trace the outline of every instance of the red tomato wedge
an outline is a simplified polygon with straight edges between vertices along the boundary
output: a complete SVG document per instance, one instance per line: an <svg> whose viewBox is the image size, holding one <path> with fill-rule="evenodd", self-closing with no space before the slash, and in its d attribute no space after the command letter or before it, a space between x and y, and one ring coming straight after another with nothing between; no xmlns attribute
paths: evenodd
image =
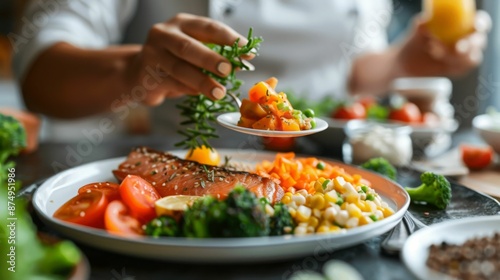
<svg viewBox="0 0 500 280"><path fill-rule="evenodd" d="M122 182L120 185L119 190L122 200L130 209L132 216L133 216L142 222L147 222L156 217L155 206L155 201L161 197L154 187L149 182L138 176L132 175L128 175Z"/></svg>
<svg viewBox="0 0 500 280"><path fill-rule="evenodd" d="M494 154L493 149L489 146L477 146L462 144L460 147L462 161L468 168L473 169L480 169L485 168L491 164L493 160Z"/></svg>
<svg viewBox="0 0 500 280"><path fill-rule="evenodd" d="M96 183L92 183L82 186L78 191L79 194L95 191L97 191L101 192L107 197L109 201L115 200L120 198L120 195L118 190L120 186L116 183L110 182L98 182Z"/></svg>
<svg viewBox="0 0 500 280"><path fill-rule="evenodd" d="M111 233L126 237L132 237L141 236L143 232L141 227L141 223L137 219L133 217L129 214L129 210L125 204L119 200L110 202L105 212L105 217L104 221L106 230Z"/></svg>
<svg viewBox="0 0 500 280"><path fill-rule="evenodd" d="M63 205L54 213L54 217L71 223L98 228L104 228L104 214L109 203L107 197L101 192L87 192L79 194L68 201Z"/></svg>

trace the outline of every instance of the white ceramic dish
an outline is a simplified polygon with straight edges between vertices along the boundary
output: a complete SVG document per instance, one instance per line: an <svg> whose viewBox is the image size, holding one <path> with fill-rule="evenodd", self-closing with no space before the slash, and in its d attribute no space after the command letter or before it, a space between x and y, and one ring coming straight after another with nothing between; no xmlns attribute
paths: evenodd
<svg viewBox="0 0 500 280"><path fill-rule="evenodd" d="M493 116L486 114L475 116L472 122L473 127L476 132L480 135L483 140L495 150L495 152L500 154L500 119L495 119Z"/></svg>
<svg viewBox="0 0 500 280"><path fill-rule="evenodd" d="M372 182L372 186L395 211L394 215L378 222L349 230L343 234L322 234L303 236L287 236L252 238L234 238L202 239L174 238L151 238L147 237L135 239L118 237L107 233L106 231L67 223L52 217L55 210L76 194L79 187L87 183L110 180L114 180L111 170L115 169L125 158L114 158L79 166L60 173L50 178L39 187L33 197L33 204L36 212L44 222L57 231L72 239L104 250L141 257L188 262L220 263L237 262L252 262L273 261L317 254L361 243L371 238L387 232L399 222L408 207L410 201L407 192L398 184L372 172L338 162L332 162L344 167L347 172L359 174ZM253 150L229 150L219 149L220 156L230 156L232 160L248 164L254 164L263 160L273 160L276 154L260 152ZM183 156L186 151L172 151L176 156Z"/></svg>
<svg viewBox="0 0 500 280"><path fill-rule="evenodd" d="M307 130L295 131L283 131L263 130L241 127L237 125L238 122L241 116L239 112L234 112L230 113L227 113L217 116L217 122L221 125L225 127L239 132L258 136L271 137L297 137L304 136L320 132L328 128L327 122L319 118L315 118L316 123L316 127L312 129Z"/></svg>
<svg viewBox="0 0 500 280"><path fill-rule="evenodd" d="M404 263L415 276L423 280L434 280L451 279L450 277L430 269L425 264L428 257L428 249L433 244L438 244L444 241L451 244L462 244L469 239L478 237L491 236L496 232L500 232L500 216L489 216L485 217L480 217L466 218L458 220L453 220L435 224L420 230L410 236L403 247L402 254L402 258Z"/></svg>

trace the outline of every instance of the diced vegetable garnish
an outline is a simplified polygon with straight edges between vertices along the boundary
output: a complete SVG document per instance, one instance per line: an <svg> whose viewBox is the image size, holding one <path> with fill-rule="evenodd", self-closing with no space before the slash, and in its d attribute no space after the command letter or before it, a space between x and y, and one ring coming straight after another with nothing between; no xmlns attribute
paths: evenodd
<svg viewBox="0 0 500 280"><path fill-rule="evenodd" d="M272 77L267 80L256 83L248 92L249 99L243 99L240 109L241 116L237 126L263 130L294 131L307 130L315 127L314 115L314 111L310 109L303 111L295 110L284 92L276 92L275 88L278 82L276 78Z"/></svg>

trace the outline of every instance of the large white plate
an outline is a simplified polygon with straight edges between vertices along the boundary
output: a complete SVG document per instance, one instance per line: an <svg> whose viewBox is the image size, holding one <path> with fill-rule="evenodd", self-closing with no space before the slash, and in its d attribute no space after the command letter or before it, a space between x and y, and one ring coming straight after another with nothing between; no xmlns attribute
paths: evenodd
<svg viewBox="0 0 500 280"><path fill-rule="evenodd" d="M323 120L318 118L313 118L316 122L316 127L312 129L307 130L295 131L281 131L267 130L263 130L241 127L237 125L241 115L239 112L233 112L220 115L217 118L217 122L221 125L227 128L243 133L260 136L269 137L297 137L304 136L320 132L328 128L327 122Z"/></svg>
<svg viewBox="0 0 500 280"><path fill-rule="evenodd" d="M190 262L220 263L235 262L257 262L292 258L306 255L323 254L334 249L343 248L360 243L373 237L383 234L395 226L401 219L409 204L409 198L407 192L398 184L374 173L337 162L332 162L344 167L347 172L359 174L372 182L372 186L395 211L395 214L381 221L349 230L343 234L322 234L303 236L289 236L246 238L224 238L202 239L176 238L161 238L157 239L147 237L135 239L118 237L107 233L106 231L67 223L52 217L54 212L64 203L77 194L78 188L88 183L111 180L115 181L111 172L126 158L122 157L100 161L76 167L62 172L48 179L38 188L33 197L33 203L35 211L46 224L68 237L91 246L110 251L137 256L157 259ZM276 154L247 150L229 150L219 149L220 156L230 156L232 160L251 165L263 160L272 160ZM173 151L172 153L181 157L185 156L186 151Z"/></svg>
<svg viewBox="0 0 500 280"><path fill-rule="evenodd" d="M420 279L425 280L434 280L451 279L450 277L430 269L426 265L429 247L433 244L439 244L444 241L451 244L455 244L459 245L464 243L468 239L479 237L490 236L496 232L500 232L500 216L489 216L485 217L480 217L466 218L458 220L454 220L438 223L422 229L411 235L404 245L402 252L402 257L405 264L414 275Z"/></svg>

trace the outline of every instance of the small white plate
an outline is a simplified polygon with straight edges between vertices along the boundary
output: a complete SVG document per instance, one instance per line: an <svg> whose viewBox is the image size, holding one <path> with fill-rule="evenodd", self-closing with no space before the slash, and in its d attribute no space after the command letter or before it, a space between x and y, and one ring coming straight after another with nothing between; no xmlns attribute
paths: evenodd
<svg viewBox="0 0 500 280"><path fill-rule="evenodd" d="M468 239L488 236L492 236L496 232L500 232L500 216L489 216L485 217L480 217L466 218L458 220L454 220L438 223L418 231L410 236L403 247L402 254L403 261L410 271L417 277L424 280L434 280L451 279L451 277L440 273L429 268L426 264L429 247L433 244L439 244L444 241L451 244L455 244L459 245L464 243Z"/></svg>
<svg viewBox="0 0 500 280"><path fill-rule="evenodd" d="M254 135L258 136L271 137L297 137L304 136L320 132L328 128L327 122L323 120L318 118L313 118L316 122L316 127L312 129L307 130L295 131L283 131L263 130L241 127L237 125L241 115L239 112L234 112L230 113L227 113L217 116L217 122L221 125L229 129L237 131L242 133Z"/></svg>

